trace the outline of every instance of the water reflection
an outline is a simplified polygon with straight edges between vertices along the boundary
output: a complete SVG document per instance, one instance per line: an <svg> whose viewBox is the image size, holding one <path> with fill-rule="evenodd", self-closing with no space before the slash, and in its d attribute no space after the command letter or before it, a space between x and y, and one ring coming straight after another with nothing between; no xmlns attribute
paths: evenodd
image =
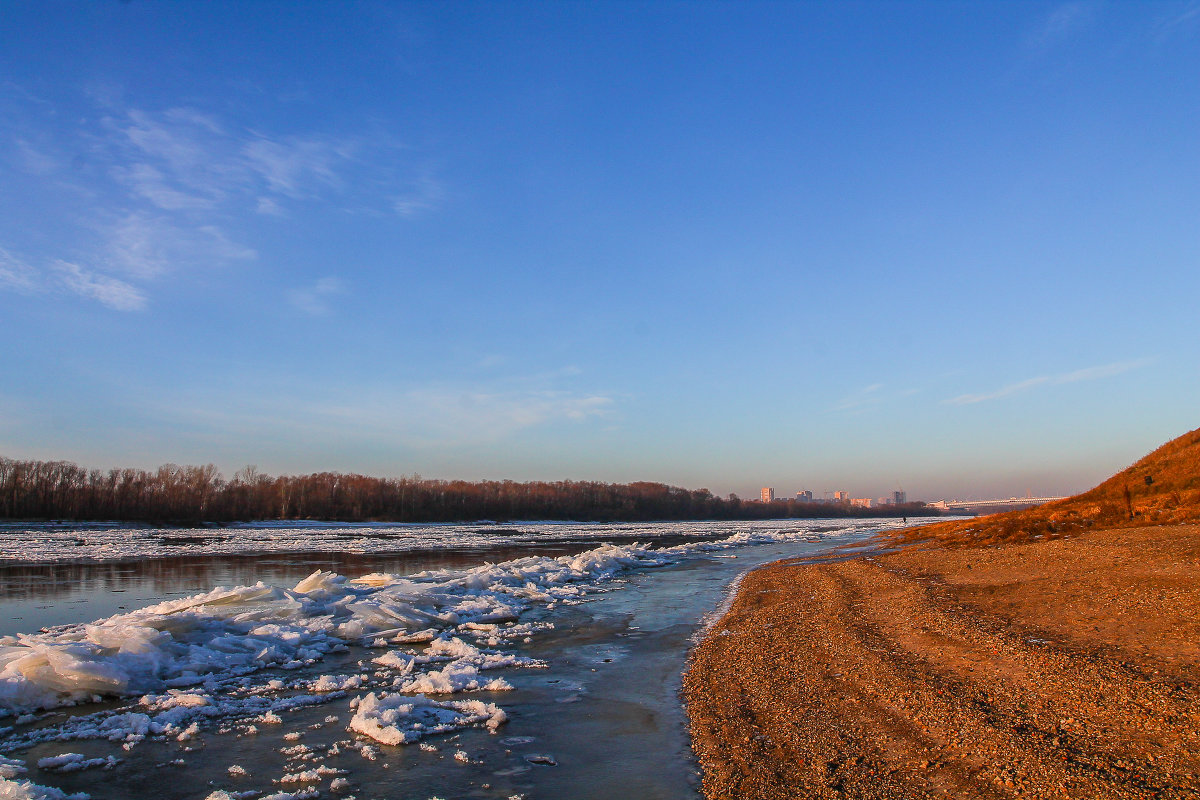
<svg viewBox="0 0 1200 800"><path fill-rule="evenodd" d="M227 557L202 557L192 556L124 562L6 565L0 567L0 600L19 599L67 600L73 595L104 591L127 591L133 588L166 595L188 590L203 591L219 585L252 584L258 581L283 585L295 582L318 569L354 576L375 572L406 574L423 570L459 567L484 561L488 554L470 550L447 550L438 552L411 552L396 556L344 554L300 554ZM567 552L572 548L549 548L555 555ZM492 557L504 557L501 552Z"/></svg>

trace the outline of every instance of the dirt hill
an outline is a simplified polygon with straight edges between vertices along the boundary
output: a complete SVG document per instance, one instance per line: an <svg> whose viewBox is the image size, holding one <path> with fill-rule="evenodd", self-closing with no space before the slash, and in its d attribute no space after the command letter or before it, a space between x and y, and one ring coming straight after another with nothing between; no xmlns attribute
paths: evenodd
<svg viewBox="0 0 1200 800"><path fill-rule="evenodd" d="M962 521L945 522L908 530L897 536L904 541L934 540L949 545L980 545L1070 537L1091 529L1133 527L1200 521L1200 428L1169 442L1094 488L1079 495L1032 508Z"/></svg>

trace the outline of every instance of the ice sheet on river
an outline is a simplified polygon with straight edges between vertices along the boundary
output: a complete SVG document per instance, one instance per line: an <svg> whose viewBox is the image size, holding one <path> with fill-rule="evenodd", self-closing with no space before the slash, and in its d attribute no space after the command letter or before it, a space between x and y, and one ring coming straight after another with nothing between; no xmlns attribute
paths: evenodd
<svg viewBox="0 0 1200 800"><path fill-rule="evenodd" d="M352 580L327 572L316 572L289 590L260 584L231 588L219 587L207 593L164 603L90 623L0 639L0 715L73 704L105 696L140 694L208 684L225 677L250 674L265 667L292 669L311 664L348 643L380 644L424 630L451 631L460 626L512 621L532 605L579 599L589 587L623 570L669 563L673 554L644 547L607 545L577 555L554 558L532 557L455 572L424 573L406 578L375 574ZM429 656L437 656L449 646L436 639ZM488 657L473 666L487 668Z"/></svg>
<svg viewBox="0 0 1200 800"><path fill-rule="evenodd" d="M603 545L572 556L523 558L466 569L433 571L405 577L376 573L352 579L319 570L289 589L259 583L250 586L218 587L206 593L162 603L93 622L0 638L0 717L112 697L158 693L174 688L200 687L215 691L222 680L248 675L268 667L297 670L351 644L380 645L434 641L426 656L445 655L447 635L458 630L487 638L500 622L513 622L532 606L577 601L621 571L667 564L694 553L814 536L813 525L800 524L770 528L748 526L724 539L659 548L643 545ZM485 684L471 671L506 665L499 655L455 661L455 666L411 676L402 691L451 691ZM500 645L504 635L489 640Z"/></svg>
<svg viewBox="0 0 1200 800"><path fill-rule="evenodd" d="M847 531L777 524L771 527L749 526L719 541L691 542L667 548L607 544L572 556L524 558L472 568L421 573L404 577L378 573L351 579L319 570L289 589L263 584L220 588L89 623L0 638L0 751L7 754L37 746L41 774L87 769L100 772L135 756L130 752L145 740L176 743L186 751L201 730L239 738L258 736L260 730L282 731L290 767L274 783L285 788L271 797L315 796L315 787L292 791L291 784L330 779L346 784L336 768L319 763L342 748L373 761L382 745L403 745L476 725L494 732L507 718L499 696L461 698L462 693L507 691L513 687L497 670L546 667L546 663L507 651L554 624L520 618L534 608L581 602L623 572L673 563L696 554ZM283 724L289 712L333 702L349 707L348 731L363 738L338 742L322 752L300 740L320 723L299 728ZM0 797L65 797L64 792L26 780L24 762L0 757ZM87 739L112 741L117 756L82 755L53 744ZM82 714L35 713L114 696L129 699ZM320 674L325 656L338 652L336 674ZM349 649L356 644L377 649L374 654ZM247 771L233 764L229 776L245 775ZM325 724L348 725L330 714Z"/></svg>
<svg viewBox="0 0 1200 800"><path fill-rule="evenodd" d="M416 551L439 552L448 548L482 550L573 543L593 546L672 538L682 541L720 539L746 527L746 523L726 522L682 523L637 523L515 522L506 524L386 523L317 523L298 521L283 523L255 523L227 528L170 529L98 523L0 523L0 565L67 562L125 561L152 558L243 556L248 554L323 553L334 555L391 555Z"/></svg>

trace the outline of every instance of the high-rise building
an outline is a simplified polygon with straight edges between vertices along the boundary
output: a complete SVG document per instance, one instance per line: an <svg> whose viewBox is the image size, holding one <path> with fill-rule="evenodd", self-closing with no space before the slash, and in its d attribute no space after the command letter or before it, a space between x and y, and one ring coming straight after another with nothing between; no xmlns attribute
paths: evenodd
<svg viewBox="0 0 1200 800"><path fill-rule="evenodd" d="M767 503L768 502L772 502L775 498L774 488L764 487L761 489L760 496L761 502Z"/></svg>
<svg viewBox="0 0 1200 800"><path fill-rule="evenodd" d="M834 494L834 502L847 502L850 500L848 491L836 491Z"/></svg>
<svg viewBox="0 0 1200 800"><path fill-rule="evenodd" d="M901 490L897 490L892 493L892 500L893 504L898 505L903 504L907 502L907 496L905 491Z"/></svg>
<svg viewBox="0 0 1200 800"><path fill-rule="evenodd" d="M795 497L797 502L804 502L808 503L813 502L813 495L812 491L806 490L798 490Z"/></svg>

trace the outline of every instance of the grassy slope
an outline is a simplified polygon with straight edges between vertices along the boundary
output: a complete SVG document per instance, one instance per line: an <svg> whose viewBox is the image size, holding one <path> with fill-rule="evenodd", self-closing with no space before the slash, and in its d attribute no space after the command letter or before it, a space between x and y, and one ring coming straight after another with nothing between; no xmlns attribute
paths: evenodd
<svg viewBox="0 0 1200 800"><path fill-rule="evenodd" d="M1200 521L1200 428L1167 443L1091 490L1073 497L1032 508L962 521L945 522L908 530L897 537L905 541L933 540L949 545L983 545L1073 536L1089 529L1130 527Z"/></svg>

